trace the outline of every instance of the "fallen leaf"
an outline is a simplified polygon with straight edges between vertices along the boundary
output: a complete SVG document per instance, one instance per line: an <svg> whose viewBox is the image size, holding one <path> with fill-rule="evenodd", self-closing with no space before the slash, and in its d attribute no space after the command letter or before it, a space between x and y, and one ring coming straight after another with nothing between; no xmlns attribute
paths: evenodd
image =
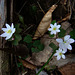
<svg viewBox="0 0 75 75"><path fill-rule="evenodd" d="M19 60L23 65L23 66L32 70L35 70L37 67L34 65L25 60L19 59Z"/></svg>
<svg viewBox="0 0 75 75"><path fill-rule="evenodd" d="M33 39L37 39L39 37L43 36L44 34L47 30L52 20L52 13L55 9L57 6L58 5L52 5L52 6L49 11L45 14L40 23L39 26L38 26L34 36Z"/></svg>
<svg viewBox="0 0 75 75"><path fill-rule="evenodd" d="M60 68L59 67L59 71L60 71L62 75L75 75L75 63L70 63L72 64L68 64Z"/></svg>

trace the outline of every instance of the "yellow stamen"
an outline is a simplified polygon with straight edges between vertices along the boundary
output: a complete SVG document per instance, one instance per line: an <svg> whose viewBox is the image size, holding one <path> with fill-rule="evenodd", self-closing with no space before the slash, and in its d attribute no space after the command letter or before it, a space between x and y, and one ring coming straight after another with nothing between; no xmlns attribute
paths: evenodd
<svg viewBox="0 0 75 75"><path fill-rule="evenodd" d="M5 32L10 33L13 31L9 30Z"/></svg>
<svg viewBox="0 0 75 75"><path fill-rule="evenodd" d="M54 27L53 30L56 30L56 27Z"/></svg>
<svg viewBox="0 0 75 75"><path fill-rule="evenodd" d="M59 55L62 55L62 53L59 53Z"/></svg>
<svg viewBox="0 0 75 75"><path fill-rule="evenodd" d="M63 42L66 43L66 41Z"/></svg>

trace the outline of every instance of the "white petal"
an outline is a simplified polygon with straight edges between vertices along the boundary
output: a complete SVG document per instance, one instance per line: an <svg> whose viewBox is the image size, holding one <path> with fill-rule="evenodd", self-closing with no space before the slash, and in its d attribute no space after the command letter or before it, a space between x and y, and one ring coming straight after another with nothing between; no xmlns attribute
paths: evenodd
<svg viewBox="0 0 75 75"><path fill-rule="evenodd" d="M57 53L55 53L54 56L57 56Z"/></svg>
<svg viewBox="0 0 75 75"><path fill-rule="evenodd" d="M58 55L57 58L57 60L60 60L61 56Z"/></svg>
<svg viewBox="0 0 75 75"><path fill-rule="evenodd" d="M67 52L67 48L63 48L63 49L62 53L66 53Z"/></svg>
<svg viewBox="0 0 75 75"><path fill-rule="evenodd" d="M65 41L69 40L70 36L71 35L67 35L64 37L64 41Z"/></svg>
<svg viewBox="0 0 75 75"><path fill-rule="evenodd" d="M74 39L70 38L68 41L68 43L74 43L75 41Z"/></svg>
<svg viewBox="0 0 75 75"><path fill-rule="evenodd" d="M13 22L11 25L12 30L14 27Z"/></svg>
<svg viewBox="0 0 75 75"><path fill-rule="evenodd" d="M54 25L52 24L49 25L52 27L54 27Z"/></svg>
<svg viewBox="0 0 75 75"><path fill-rule="evenodd" d="M4 33L0 35L2 37L6 37L7 35L7 33Z"/></svg>
<svg viewBox="0 0 75 75"><path fill-rule="evenodd" d="M55 40L59 43L63 43L63 40L59 38L60 39L57 39Z"/></svg>
<svg viewBox="0 0 75 75"><path fill-rule="evenodd" d="M56 53L60 52L58 51L60 50L56 50Z"/></svg>
<svg viewBox="0 0 75 75"><path fill-rule="evenodd" d="M12 36L12 34L11 34L4 39L7 40L11 38Z"/></svg>
<svg viewBox="0 0 75 75"><path fill-rule="evenodd" d="M65 55L62 55L62 58L65 59Z"/></svg>
<svg viewBox="0 0 75 75"><path fill-rule="evenodd" d="M59 48L63 49L64 45L61 43L59 43Z"/></svg>
<svg viewBox="0 0 75 75"><path fill-rule="evenodd" d="M15 27L12 32L12 35L15 31Z"/></svg>
<svg viewBox="0 0 75 75"><path fill-rule="evenodd" d="M60 32L60 30L56 30L56 32Z"/></svg>
<svg viewBox="0 0 75 75"><path fill-rule="evenodd" d="M66 49L62 51L62 53L66 53L67 51L67 49Z"/></svg>
<svg viewBox="0 0 75 75"><path fill-rule="evenodd" d="M2 29L4 32L7 31L7 28L2 28Z"/></svg>
<svg viewBox="0 0 75 75"><path fill-rule="evenodd" d="M49 28L48 31L52 31L52 28Z"/></svg>
<svg viewBox="0 0 75 75"><path fill-rule="evenodd" d="M52 31L55 35L56 35L56 31Z"/></svg>
<svg viewBox="0 0 75 75"><path fill-rule="evenodd" d="M69 44L67 48L70 50L72 50L72 46L70 45Z"/></svg>
<svg viewBox="0 0 75 75"><path fill-rule="evenodd" d="M54 26L57 26L57 23L54 23Z"/></svg>
<svg viewBox="0 0 75 75"><path fill-rule="evenodd" d="M66 54L67 50L67 46L66 48L65 44L61 43L59 44L59 48L63 49L63 50Z"/></svg>
<svg viewBox="0 0 75 75"><path fill-rule="evenodd" d="M61 26L62 25L58 25L57 28L60 28Z"/></svg>
<svg viewBox="0 0 75 75"><path fill-rule="evenodd" d="M53 34L52 30L50 34Z"/></svg>
<svg viewBox="0 0 75 75"><path fill-rule="evenodd" d="M59 51L62 52L62 50L63 49L59 48Z"/></svg>
<svg viewBox="0 0 75 75"><path fill-rule="evenodd" d="M9 28L10 28L10 25L6 23L6 27Z"/></svg>

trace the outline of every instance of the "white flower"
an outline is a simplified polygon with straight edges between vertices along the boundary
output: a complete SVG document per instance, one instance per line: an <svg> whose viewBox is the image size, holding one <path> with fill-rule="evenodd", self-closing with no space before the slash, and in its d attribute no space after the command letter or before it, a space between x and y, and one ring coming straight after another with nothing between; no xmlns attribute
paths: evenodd
<svg viewBox="0 0 75 75"><path fill-rule="evenodd" d="M50 27L52 27L47 30L52 32L50 33L52 34L57 34L55 33L60 32L59 27L60 29L61 25L57 25L57 23L54 23L54 25L52 24L50 24Z"/></svg>
<svg viewBox="0 0 75 75"><path fill-rule="evenodd" d="M5 32L4 33L0 35L2 37L6 37L5 40L6 40L10 39L15 31L15 29L13 24L12 22L11 26L8 24L6 24L6 27L8 28L3 28L1 29Z"/></svg>
<svg viewBox="0 0 75 75"><path fill-rule="evenodd" d="M65 59L65 54L64 56L65 51L63 51L63 50L59 48L60 49L56 50L56 54L55 52L54 56L57 56L57 60L60 60L61 58Z"/></svg>
<svg viewBox="0 0 75 75"><path fill-rule="evenodd" d="M70 35L66 35L64 38L64 42L62 39L56 39L56 40L59 44L59 48L63 49L66 53L67 51L67 49L72 50L72 46L70 44L75 42L75 40L71 38L70 39Z"/></svg>

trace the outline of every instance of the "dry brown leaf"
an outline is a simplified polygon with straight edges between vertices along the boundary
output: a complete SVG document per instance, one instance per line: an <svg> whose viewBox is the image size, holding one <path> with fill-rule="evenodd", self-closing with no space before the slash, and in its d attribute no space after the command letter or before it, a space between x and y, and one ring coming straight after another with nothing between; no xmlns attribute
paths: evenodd
<svg viewBox="0 0 75 75"><path fill-rule="evenodd" d="M68 64L60 68L59 67L59 71L60 71L62 75L75 75L75 63L70 63L72 64Z"/></svg>
<svg viewBox="0 0 75 75"><path fill-rule="evenodd" d="M32 70L35 70L37 67L34 65L24 60L20 59L19 60L23 65L23 66Z"/></svg>
<svg viewBox="0 0 75 75"><path fill-rule="evenodd" d="M57 6L58 5L52 5L52 7L50 9L45 15L42 19L37 29L33 38L34 39L38 39L36 38L43 36L41 35L45 35L44 34L47 30L51 22L52 18L52 13L55 9Z"/></svg>

